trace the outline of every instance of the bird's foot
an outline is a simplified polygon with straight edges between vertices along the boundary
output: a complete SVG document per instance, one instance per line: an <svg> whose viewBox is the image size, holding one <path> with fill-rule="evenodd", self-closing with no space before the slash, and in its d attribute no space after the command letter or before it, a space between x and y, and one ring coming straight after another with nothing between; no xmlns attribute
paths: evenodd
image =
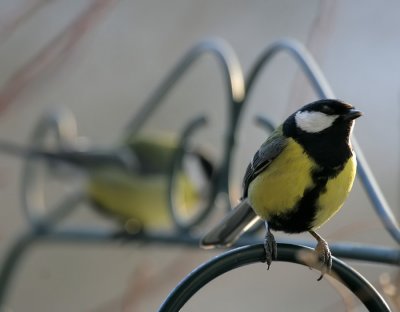
<svg viewBox="0 0 400 312"><path fill-rule="evenodd" d="M329 273L331 271L332 263L332 256L328 244L325 240L321 239L322 240L318 240L317 247L316 245L315 251L317 254L319 263L321 264L320 268L321 272L321 274L317 281L320 281L323 277L325 273Z"/></svg>
<svg viewBox="0 0 400 312"><path fill-rule="evenodd" d="M268 271L273 260L276 260L277 256L277 244L273 235L268 229L267 232L265 236L264 245L264 247L266 255L266 262L268 266Z"/></svg>

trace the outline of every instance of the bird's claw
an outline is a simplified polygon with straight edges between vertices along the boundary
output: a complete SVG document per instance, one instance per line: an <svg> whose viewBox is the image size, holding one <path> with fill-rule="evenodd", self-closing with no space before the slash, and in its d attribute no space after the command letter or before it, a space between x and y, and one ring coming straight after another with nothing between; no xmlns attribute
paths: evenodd
<svg viewBox="0 0 400 312"><path fill-rule="evenodd" d="M277 245L275 239L273 235L270 231L267 231L264 242L264 246L266 257L266 262L268 266L267 269L269 270L272 260L276 260L277 256Z"/></svg>
<svg viewBox="0 0 400 312"><path fill-rule="evenodd" d="M332 265L332 256L328 245L326 241L322 240L319 240L317 244L315 251L317 254L319 263L321 264L320 268L321 272L321 274L317 281L320 281L323 277L325 273L329 273L331 271Z"/></svg>

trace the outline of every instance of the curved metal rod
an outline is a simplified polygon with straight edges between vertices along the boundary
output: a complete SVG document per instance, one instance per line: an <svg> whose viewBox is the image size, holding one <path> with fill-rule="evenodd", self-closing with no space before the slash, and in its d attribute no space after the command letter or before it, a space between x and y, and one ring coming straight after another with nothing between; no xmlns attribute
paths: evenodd
<svg viewBox="0 0 400 312"><path fill-rule="evenodd" d="M168 177L168 206L173 220L177 229L183 232L187 232L191 228L199 224L207 217L213 206L214 196L213 192L210 192L208 201L206 205L192 220L185 222L182 221L178 214L178 210L175 203L173 193L174 195L174 181L176 177L176 173L178 173L182 167L183 158L185 154L188 149L188 141L191 136L200 128L206 125L207 121L206 116L200 116L191 121L185 128L181 136L178 148L173 158L171 169L170 173ZM214 185L215 181L213 179L210 183L211 189L215 189Z"/></svg>
<svg viewBox="0 0 400 312"><path fill-rule="evenodd" d="M249 72L246 80L247 96L254 84L254 82L262 68L279 52L284 51L288 52L300 66L317 94L321 98L335 98L333 91L317 63L312 56L303 45L296 41L292 40L280 40L267 47L257 60ZM397 243L400 243L400 226L397 221L378 184L355 137L353 135L352 140L353 147L357 156L358 169L357 173L369 198L373 205L378 216L386 229ZM244 109L245 103L242 106Z"/></svg>
<svg viewBox="0 0 400 312"><path fill-rule="evenodd" d="M242 266L260 262L265 262L265 252L262 244L258 244L234 249L214 258L200 266L188 275L178 285L169 295L160 308L158 312L175 312L180 310L183 306L195 293L214 279L223 274ZM371 311L391 311L386 303L380 295L369 282L356 271L344 263L334 257L331 276L338 280L357 296L364 305ZM278 244L278 261L290 262L305 265L298 257L300 252L313 250L308 248L289 244Z"/></svg>
<svg viewBox="0 0 400 312"><path fill-rule="evenodd" d="M257 59L251 68L246 78L246 91L248 95L252 87L253 87L255 80L260 72L271 60L277 54L284 51L288 52L299 65L309 80L312 86L320 98L335 98L334 94L327 80L322 71L312 56L304 46L300 42L290 39L282 39L273 43L266 48Z"/></svg>
<svg viewBox="0 0 400 312"><path fill-rule="evenodd" d="M245 95L245 91L244 76L238 59L233 49L224 41L220 39L207 39L200 42L187 52L187 53L166 77L151 95L128 125L125 133L129 137L139 131L146 121L159 105L163 99L168 93L173 85L177 82L200 57L207 53L213 54L222 66L224 74L224 79L226 80L229 104L236 105L236 103L242 103ZM231 107L232 111L236 110L236 107Z"/></svg>
<svg viewBox="0 0 400 312"><path fill-rule="evenodd" d="M0 307L5 302L8 289L14 273L19 266L21 257L26 254L29 247L36 242L61 243L65 242L84 243L113 243L122 241L162 244L169 246L184 246L198 248L200 239L186 234L178 235L174 234L148 233L143 232L133 235L123 232L115 230L83 227L77 227L58 229L47 226L36 227L16 240L7 254L0 270ZM335 256L354 260L358 260L396 266L400 265L400 250L386 247L344 243L338 243L330 244L330 249ZM235 244L236 247L259 244L259 241L253 237L248 235L240 238ZM291 240L290 243L294 243L310 247L315 245L315 242L305 241L295 241ZM43 223L48 225L52 222L47 222Z"/></svg>
<svg viewBox="0 0 400 312"><path fill-rule="evenodd" d="M0 268L0 311L6 297L8 288L14 273L19 265L22 257L26 252L41 236L52 235L51 231L57 224L60 221L82 202L87 199L84 193L76 193L64 199L54 210L49 212L42 218L36 222L30 231L20 236L13 244L6 255L5 259Z"/></svg>
<svg viewBox="0 0 400 312"><path fill-rule="evenodd" d="M244 77L240 63L233 49L224 41L220 39L207 39L200 42L190 49L166 77L147 100L139 111L127 126L124 137L127 139L138 132L150 116L159 106L163 99L174 85L191 67L202 55L209 53L217 58L215 59L221 64L227 88L227 94L228 104L230 111L230 118L227 119L228 123L224 149L220 168L216 168L215 180L216 179L212 192L214 199L219 192L228 193L229 185L229 169L231 164L232 150L235 144L235 133L241 107L245 97L245 86Z"/></svg>
<svg viewBox="0 0 400 312"><path fill-rule="evenodd" d="M74 116L69 110L65 110L51 112L43 116L38 122L34 129L30 138L30 143L42 146L46 134L49 130L53 130L55 132L57 141L62 148L68 148L72 142L77 138L77 124ZM33 225L41 221L41 217L39 215L44 213L46 210L43 189L43 181L36 179L38 178L37 171L37 161L31 159L27 159L22 172L21 183L21 198L23 210L29 222Z"/></svg>
<svg viewBox="0 0 400 312"><path fill-rule="evenodd" d="M263 128L268 132L272 132L274 131L276 127L274 123L268 118L264 116L260 115L257 115L255 119L255 123L259 126Z"/></svg>
<svg viewBox="0 0 400 312"><path fill-rule="evenodd" d="M0 274L0 309L3 310L8 290L9 290L10 284L22 257L28 250L36 240L36 232L37 231L33 230L29 232L20 236L13 244L9 249L5 257L1 267Z"/></svg>

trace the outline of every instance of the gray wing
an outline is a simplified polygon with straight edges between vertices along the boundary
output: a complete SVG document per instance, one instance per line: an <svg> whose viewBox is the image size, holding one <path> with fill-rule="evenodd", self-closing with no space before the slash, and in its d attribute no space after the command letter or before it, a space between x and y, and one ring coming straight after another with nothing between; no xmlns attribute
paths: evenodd
<svg viewBox="0 0 400 312"><path fill-rule="evenodd" d="M271 135L261 146L258 151L254 155L252 160L249 164L246 170L243 181L243 194L242 199L246 198L247 196L249 184L253 181L255 177L267 168L271 163L283 150L287 144L287 138L283 136L281 125Z"/></svg>
<svg viewBox="0 0 400 312"><path fill-rule="evenodd" d="M213 227L214 228L204 236L201 241L201 246L204 248L211 248L219 246L230 246L237 240L240 235L258 221L259 217L255 213L251 207L247 200L243 200L224 217L220 223Z"/></svg>
<svg viewBox="0 0 400 312"><path fill-rule="evenodd" d="M280 154L287 144L287 140L282 134L282 128L278 127L272 134L261 146L259 150L255 154L246 171L243 182L243 197L241 202L233 209L228 213L222 221L203 237L201 243L202 247L207 248L218 246L229 246L245 231L255 223L259 218L253 210L248 200L246 199L248 187L252 180L260 173L267 168L276 157Z"/></svg>

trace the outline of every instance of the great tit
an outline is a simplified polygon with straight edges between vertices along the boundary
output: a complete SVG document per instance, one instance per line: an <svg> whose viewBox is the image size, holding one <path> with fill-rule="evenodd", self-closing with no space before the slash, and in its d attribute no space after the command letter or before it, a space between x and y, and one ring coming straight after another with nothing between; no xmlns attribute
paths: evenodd
<svg viewBox="0 0 400 312"><path fill-rule="evenodd" d="M260 147L247 167L243 181L243 194L240 202L218 225L202 238L201 245L206 248L231 245L239 236L261 218L265 221L266 229L264 244L268 268L277 255L277 245L271 230L282 231L288 233L299 233L308 231L317 241L316 252L323 266L320 278L331 269L332 264L331 253L327 242L314 231L320 227L332 217L342 206L352 187L356 172L356 158L350 143L350 136L356 118L360 117L362 113L349 104L338 100L330 99L323 99L304 106L288 117L270 136Z"/></svg>
<svg viewBox="0 0 400 312"><path fill-rule="evenodd" d="M142 229L151 230L161 230L170 229L172 225L171 213L168 209L168 176L171 172L173 159L178 147L178 142L173 137L152 135L154 136L135 136L123 144L122 154L126 153L134 155L137 165L137 170L125 170L120 166L104 166L88 171L87 194L94 205L100 211L121 221L129 232L135 232ZM183 159L182 170L177 173L173 190L176 205L182 218L188 218L193 217L207 198L214 169L212 163L202 151L196 150L188 151Z"/></svg>
<svg viewBox="0 0 400 312"><path fill-rule="evenodd" d="M141 230L162 230L171 229L173 225L172 215L168 205L169 177L172 173L173 165L179 146L177 138L171 136L154 134L145 136L137 135L127 139L116 148L101 150L90 149L81 151L72 149L58 151L48 151L39 147L24 147L8 142L0 141L0 152L8 154L33 159L44 159L49 166L48 170L58 172L60 164L66 164L70 167L75 168L86 175L85 191L88 199L98 211L120 221L127 231L132 233ZM214 166L204 151L185 148L182 164L174 175L174 182L171 188L176 209L175 213L183 220L190 220L198 214L207 202L211 189L211 182L214 172ZM61 167L64 174L68 167Z"/></svg>

